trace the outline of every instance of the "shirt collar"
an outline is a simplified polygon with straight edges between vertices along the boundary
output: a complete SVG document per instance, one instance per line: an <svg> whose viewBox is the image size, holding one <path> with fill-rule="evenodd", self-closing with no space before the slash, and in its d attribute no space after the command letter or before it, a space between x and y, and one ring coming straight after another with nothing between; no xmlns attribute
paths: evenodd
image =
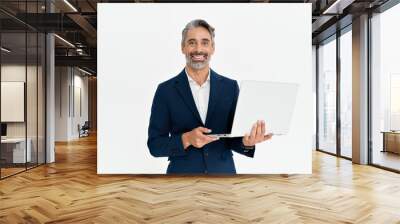
<svg viewBox="0 0 400 224"><path fill-rule="evenodd" d="M192 78L187 72L186 67L185 68L185 72L188 78L189 83L193 83L193 82L197 84L198 83L194 80ZM209 67L209 70L206 82L209 82L210 80L211 69Z"/></svg>

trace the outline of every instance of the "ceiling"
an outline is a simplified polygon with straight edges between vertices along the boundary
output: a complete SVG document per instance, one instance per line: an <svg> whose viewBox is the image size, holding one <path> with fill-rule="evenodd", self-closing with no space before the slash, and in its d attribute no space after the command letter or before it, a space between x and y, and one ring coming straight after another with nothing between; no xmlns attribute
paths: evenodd
<svg viewBox="0 0 400 224"><path fill-rule="evenodd" d="M24 43L17 43L22 41L21 36L18 32L25 31L27 28L32 31L47 32L55 32L60 38L55 38L56 48L56 65L60 65L79 66L87 69L95 73L97 52L96 48L97 42L97 3L105 3L109 2L116 3L160 2L162 3L177 2L230 2L275 3L312 3L312 28L313 44L317 43L336 32L337 27L345 26L351 23L352 17L364 12L367 10L371 10L387 2L389 0L339 0L337 4L334 0L264 0L242 1L170 1L108 0L47 0L47 9L46 6L46 0L36 0L32 1L18 0L0 0L0 22L2 32L8 33L5 38L9 38L8 42L14 41L14 47L18 49L18 45ZM339 20L341 20L340 26L337 25ZM49 13L51 8L52 13Z"/></svg>

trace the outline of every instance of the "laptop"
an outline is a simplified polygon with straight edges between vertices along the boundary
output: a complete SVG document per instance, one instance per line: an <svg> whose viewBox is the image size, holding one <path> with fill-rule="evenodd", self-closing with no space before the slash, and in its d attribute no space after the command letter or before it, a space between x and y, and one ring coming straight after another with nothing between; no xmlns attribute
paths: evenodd
<svg viewBox="0 0 400 224"><path fill-rule="evenodd" d="M209 134L209 136L224 138L237 137L241 137L251 132L251 128L257 120L264 120L266 125L266 134L280 135L284 135L289 132L296 101L299 85L295 83L269 82L263 81L252 81L246 80L241 82L239 95L233 122L231 133Z"/></svg>

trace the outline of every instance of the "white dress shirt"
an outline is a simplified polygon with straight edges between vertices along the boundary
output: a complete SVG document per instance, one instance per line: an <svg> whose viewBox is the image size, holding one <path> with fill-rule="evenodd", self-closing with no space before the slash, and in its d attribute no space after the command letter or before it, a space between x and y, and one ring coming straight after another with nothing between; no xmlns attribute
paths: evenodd
<svg viewBox="0 0 400 224"><path fill-rule="evenodd" d="M190 88L197 108L204 125L206 119L208 107L210 91L210 69L208 74L207 79L201 86L194 80L190 77L185 69L186 74L188 78Z"/></svg>

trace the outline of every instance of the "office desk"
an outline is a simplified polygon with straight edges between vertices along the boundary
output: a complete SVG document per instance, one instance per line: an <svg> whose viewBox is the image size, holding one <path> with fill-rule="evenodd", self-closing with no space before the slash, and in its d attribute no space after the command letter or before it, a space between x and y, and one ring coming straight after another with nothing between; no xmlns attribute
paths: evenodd
<svg viewBox="0 0 400 224"><path fill-rule="evenodd" d="M399 131L395 132L389 131L384 131L380 132L383 133L383 148L382 152L390 152L400 154L400 133Z"/></svg>
<svg viewBox="0 0 400 224"><path fill-rule="evenodd" d="M32 142L30 138L27 138L27 142L26 153L25 155L25 138L7 138L5 139L1 139L1 156L6 162L7 163L20 163L31 162L31 148Z"/></svg>

